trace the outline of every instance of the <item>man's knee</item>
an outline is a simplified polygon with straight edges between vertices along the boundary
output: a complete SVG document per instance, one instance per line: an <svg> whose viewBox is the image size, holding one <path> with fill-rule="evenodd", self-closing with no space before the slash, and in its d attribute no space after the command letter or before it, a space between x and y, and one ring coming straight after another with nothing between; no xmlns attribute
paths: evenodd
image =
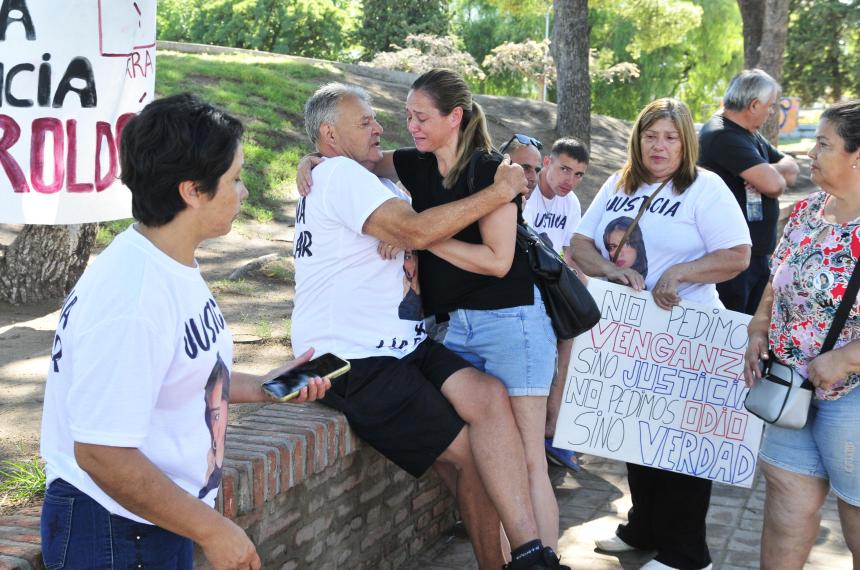
<svg viewBox="0 0 860 570"><path fill-rule="evenodd" d="M455 438L437 459L437 463L442 463L441 469L451 466L459 471L469 468L474 462L469 435L468 426L464 426Z"/></svg>

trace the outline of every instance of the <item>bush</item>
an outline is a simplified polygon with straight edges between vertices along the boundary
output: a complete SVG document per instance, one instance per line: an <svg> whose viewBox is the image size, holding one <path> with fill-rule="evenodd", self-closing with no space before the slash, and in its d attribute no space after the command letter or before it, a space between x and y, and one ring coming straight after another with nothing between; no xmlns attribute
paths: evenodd
<svg viewBox="0 0 860 570"><path fill-rule="evenodd" d="M181 41L276 52L327 59L337 59L348 46L347 38L350 33L348 14L332 0L160 0L157 15L159 39Z"/></svg>
<svg viewBox="0 0 860 570"><path fill-rule="evenodd" d="M485 76L473 57L460 49L455 38L448 36L443 37L426 34L408 35L405 40L405 47L395 46L395 51L378 53L370 63L369 66L421 74L434 68L445 68L453 70L468 80L483 80Z"/></svg>
<svg viewBox="0 0 860 570"><path fill-rule="evenodd" d="M483 67L497 81L511 81L518 78L521 82L531 81L535 83L538 97L543 93L544 85L550 86L555 80L556 70L555 64L549 50L550 44L549 40L540 41L528 40L520 43L506 42L492 49L490 53L484 58Z"/></svg>
<svg viewBox="0 0 860 570"><path fill-rule="evenodd" d="M443 36L448 33L449 23L448 4L447 0L422 0L415 2L392 0L362 0L362 22L355 35L358 42L363 48L365 57L372 57L379 53L405 41L406 36L424 34Z"/></svg>

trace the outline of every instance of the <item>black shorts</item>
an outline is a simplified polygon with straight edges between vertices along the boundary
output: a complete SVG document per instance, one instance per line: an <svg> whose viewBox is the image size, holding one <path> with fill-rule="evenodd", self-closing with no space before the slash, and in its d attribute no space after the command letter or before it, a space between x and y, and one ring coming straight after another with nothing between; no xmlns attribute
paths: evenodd
<svg viewBox="0 0 860 570"><path fill-rule="evenodd" d="M334 380L331 388L321 402L344 413L353 432L389 459L415 477L421 476L449 446L465 425L450 403L441 393L442 384L458 370L469 367L467 362L435 341L427 338L410 354L400 359L392 357L374 357L350 360L351 372Z"/></svg>

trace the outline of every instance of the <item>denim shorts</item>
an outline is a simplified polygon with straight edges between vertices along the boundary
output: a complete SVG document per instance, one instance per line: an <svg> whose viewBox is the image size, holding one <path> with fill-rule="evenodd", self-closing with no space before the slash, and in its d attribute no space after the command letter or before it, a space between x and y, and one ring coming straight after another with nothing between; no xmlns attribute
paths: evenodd
<svg viewBox="0 0 860 570"><path fill-rule="evenodd" d="M760 458L770 464L793 473L825 479L829 479L832 490L843 501L854 506L860 506L860 411L860 386L836 400L813 400L807 425L801 430L786 429L768 425L765 429L763 441L760 450Z"/></svg>
<svg viewBox="0 0 860 570"><path fill-rule="evenodd" d="M61 569L114 570L134 568L169 570L194 570L193 542L189 539L155 526L130 520L120 516L111 514L93 499L62 479L55 479L47 488L41 515L41 539L43 562L46 570L57 570Z"/></svg>
<svg viewBox="0 0 860 570"><path fill-rule="evenodd" d="M449 328L443 344L477 368L500 379L506 387L510 396L547 396L555 373L556 359L556 338L539 292L536 286L534 304L501 309L487 310L458 309L450 314Z"/></svg>

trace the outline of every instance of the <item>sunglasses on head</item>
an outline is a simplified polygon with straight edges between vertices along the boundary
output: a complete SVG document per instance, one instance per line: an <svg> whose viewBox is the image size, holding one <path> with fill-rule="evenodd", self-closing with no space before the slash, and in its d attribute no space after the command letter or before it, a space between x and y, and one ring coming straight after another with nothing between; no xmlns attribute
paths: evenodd
<svg viewBox="0 0 860 570"><path fill-rule="evenodd" d="M515 140L523 145L531 145L535 147L540 151L543 147L542 143L538 139L522 134L515 134L500 148L500 152L503 153L507 150L511 143Z"/></svg>

